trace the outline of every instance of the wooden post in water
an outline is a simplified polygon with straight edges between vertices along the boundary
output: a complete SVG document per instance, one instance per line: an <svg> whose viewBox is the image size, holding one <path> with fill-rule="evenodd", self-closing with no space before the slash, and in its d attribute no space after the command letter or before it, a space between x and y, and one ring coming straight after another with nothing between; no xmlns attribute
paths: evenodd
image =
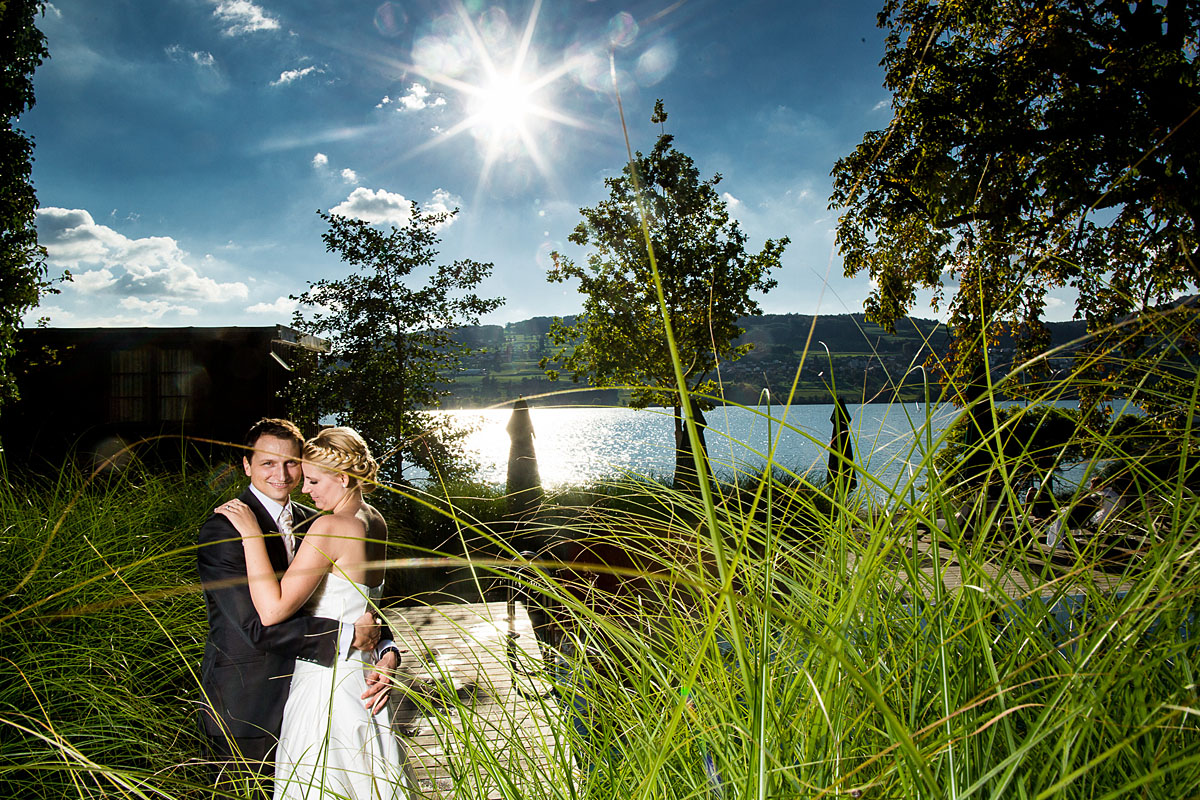
<svg viewBox="0 0 1200 800"><path fill-rule="evenodd" d="M543 498L543 493L533 441L534 431L527 402L522 397L514 403L513 413L506 428L510 438L510 450L508 464L506 489L507 513L514 526L514 530L518 530L534 515Z"/></svg>
<svg viewBox="0 0 1200 800"><path fill-rule="evenodd" d="M835 395L834 400L834 409L831 415L833 426L827 470L829 484L839 502L845 503L857 484L857 478L855 470L851 419L848 408L844 401Z"/></svg>

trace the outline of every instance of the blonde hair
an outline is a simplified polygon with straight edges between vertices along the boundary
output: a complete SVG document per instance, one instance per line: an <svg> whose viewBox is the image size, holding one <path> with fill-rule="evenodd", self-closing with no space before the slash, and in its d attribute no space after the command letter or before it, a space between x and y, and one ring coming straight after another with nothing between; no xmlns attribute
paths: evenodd
<svg viewBox="0 0 1200 800"><path fill-rule="evenodd" d="M347 427L331 427L322 430L304 443L303 456L306 462L330 471L347 475L350 479L348 488L360 487L364 495L377 488L371 483L378 472L378 465L371 455L365 441L356 431Z"/></svg>

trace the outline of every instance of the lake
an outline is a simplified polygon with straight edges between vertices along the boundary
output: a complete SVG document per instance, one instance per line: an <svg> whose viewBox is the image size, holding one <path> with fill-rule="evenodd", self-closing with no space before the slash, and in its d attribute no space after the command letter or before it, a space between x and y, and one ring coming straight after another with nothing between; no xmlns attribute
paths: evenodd
<svg viewBox="0 0 1200 800"><path fill-rule="evenodd" d="M535 432L534 440L542 482L548 488L587 483L620 474L670 477L674 469L673 422L670 412L659 409L634 410L621 408L533 407L530 413ZM833 404L774 406L768 421L767 407L719 407L707 413L708 430L706 437L715 471L728 476L750 464L761 469L772 438L775 442L774 462L793 471L824 474L832 428ZM903 485L923 458L923 444L928 438L934 442L958 412L952 405L906 404L850 405L857 462L886 486ZM467 452L481 464L480 479L499 486L505 483L510 442L506 429L511 409L437 411L475 429L465 441Z"/></svg>

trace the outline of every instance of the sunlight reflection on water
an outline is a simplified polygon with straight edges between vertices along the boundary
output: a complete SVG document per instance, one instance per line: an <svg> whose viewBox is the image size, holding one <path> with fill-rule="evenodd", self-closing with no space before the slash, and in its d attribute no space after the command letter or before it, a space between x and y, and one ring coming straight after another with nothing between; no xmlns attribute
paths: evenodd
<svg viewBox="0 0 1200 800"><path fill-rule="evenodd" d="M587 483L624 473L669 477L673 469L673 422L669 412L654 408L640 411L618 408L532 408L530 413L535 433L534 443L543 484L548 488ZM706 414L709 427L707 443L716 472L729 476L739 465L752 464L761 469L768 446L768 426L777 440L774 462L796 472L824 473L832 427L832 404L773 407L773 420L768 421L765 407L747 409L735 407L718 408ZM922 460L923 427L928 421L934 442L956 412L950 405L880 405L850 406L856 442L856 460L886 486L903 485ZM506 429L511 409L438 411L475 428L465 442L467 451L481 464L480 479L499 486L505 483L510 442Z"/></svg>

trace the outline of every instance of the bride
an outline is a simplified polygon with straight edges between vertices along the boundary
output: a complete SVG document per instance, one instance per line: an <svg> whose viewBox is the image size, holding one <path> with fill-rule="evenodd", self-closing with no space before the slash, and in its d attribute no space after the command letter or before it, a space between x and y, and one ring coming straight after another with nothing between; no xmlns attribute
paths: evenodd
<svg viewBox="0 0 1200 800"><path fill-rule="evenodd" d="M287 619L307 603L311 614L353 623L379 596L384 578L383 559L388 528L380 513L362 500L378 468L361 436L348 427L327 428L304 444L303 492L311 496L314 506L327 513L315 519L284 576L277 578L269 560L262 532L250 508L237 500L216 510L232 522L242 537L251 597L264 626ZM407 797L416 789L406 757L391 730L386 707L373 716L360 701L372 665L356 650L330 667L298 660L285 707L276 758L274 800L335 796L363 800L390 800Z"/></svg>

